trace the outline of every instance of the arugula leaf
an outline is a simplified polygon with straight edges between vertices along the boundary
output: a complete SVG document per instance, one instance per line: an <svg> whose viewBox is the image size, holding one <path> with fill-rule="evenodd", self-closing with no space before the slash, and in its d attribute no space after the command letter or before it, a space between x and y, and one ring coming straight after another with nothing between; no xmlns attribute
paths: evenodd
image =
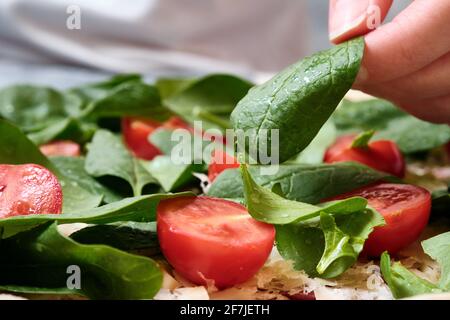
<svg viewBox="0 0 450 320"><path fill-rule="evenodd" d="M397 262L391 266L390 258L388 253L384 252L381 257L380 266L383 277L388 285L393 295L397 299L404 298L423 294L444 292L439 287L419 277Z"/></svg>
<svg viewBox="0 0 450 320"><path fill-rule="evenodd" d="M102 244L111 246L123 250L130 251L128 250L149 249L149 248L159 253L159 246L156 231L156 222L119 222L117 223L102 225L95 225L84 228L70 235L71 238L76 241L83 244Z"/></svg>
<svg viewBox="0 0 450 320"><path fill-rule="evenodd" d="M325 246L324 233L318 226L311 226L305 223L292 223L294 224L278 225L276 227L276 245L280 254L284 259L293 261L295 270L302 270L312 277L319 276L316 268L323 254Z"/></svg>
<svg viewBox="0 0 450 320"><path fill-rule="evenodd" d="M85 168L87 173L95 177L107 176L108 175L121 178L127 181L130 185L135 196L142 194L143 187L148 184L158 183L143 166L140 160L131 155L124 145L120 137L106 130L98 130L94 136L93 140L88 146L88 152L86 157Z"/></svg>
<svg viewBox="0 0 450 320"><path fill-rule="evenodd" d="M53 172L57 177L61 185L63 192L63 212L93 208L98 206L102 200L102 195L97 192L91 192L78 184L78 182L73 180L60 170L42 154L39 150L25 135L20 129L6 121L0 119L0 144L1 148L0 157L0 163L7 164L22 164L33 163L41 165Z"/></svg>
<svg viewBox="0 0 450 320"><path fill-rule="evenodd" d="M4 239L17 233L43 223L50 221L55 221L60 224L81 222L86 223L104 224L122 221L149 222L156 220L156 207L161 200L184 196L193 195L189 192L173 194L155 194L128 198L95 208L59 214L43 214L16 216L5 218L0 220L0 234Z"/></svg>
<svg viewBox="0 0 450 320"><path fill-rule="evenodd" d="M16 291L21 287L35 287L38 292L40 288L67 288L68 277L67 268L74 265L80 268L81 286L80 290L74 289L72 293L81 294L93 299L150 299L157 293L162 283L162 273L159 266L150 258L134 255L103 245L84 245L76 242L59 234L55 223L47 223L30 230L0 241L0 284L11 287L16 286Z"/></svg>
<svg viewBox="0 0 450 320"><path fill-rule="evenodd" d="M347 162L349 163L343 163L314 165L302 164L286 164L280 165L278 171L272 175L262 175L261 170L262 166L250 166L249 171L256 183L271 190L274 185L279 184L283 195L286 199L309 203L313 204L318 203L328 198L339 195L378 181L389 179L389 176L384 173L379 172L360 164ZM218 176L208 191L208 195L221 198L243 198L244 194L243 183L239 169L228 169Z"/></svg>
<svg viewBox="0 0 450 320"><path fill-rule="evenodd" d="M144 163L143 165L158 182L163 188L167 192L172 191L181 187L193 180L194 180L193 172L203 172L203 165L189 164L174 164L169 156L156 156L152 161Z"/></svg>
<svg viewBox="0 0 450 320"><path fill-rule="evenodd" d="M244 146L246 151L250 145L260 147L267 145L266 134L261 135L261 130L279 130L279 143L278 147L280 162L284 162L307 147L336 108L353 83L359 70L360 65L364 50L364 38L357 38L328 50L309 57L289 67L264 84L252 88L246 96L240 101L231 115L231 120L234 128L255 133L250 135L248 145Z"/></svg>
<svg viewBox="0 0 450 320"><path fill-rule="evenodd" d="M346 215L331 215L322 211L320 218L320 225L325 237L325 245L324 252L317 266L317 270L320 275L325 278L332 278L341 274L355 263L363 248L365 242L374 228L386 224L383 218L377 211L370 209L365 209Z"/></svg>
<svg viewBox="0 0 450 320"><path fill-rule="evenodd" d="M299 222L320 216L322 211L334 214L347 214L355 212L359 212L365 209L367 204L367 200L363 198L357 197L331 202L317 206L306 203L299 202L286 199L266 188L262 187L255 183L248 171L247 165L242 164L241 169L244 185L244 193L248 211L253 218L266 223L275 224L288 224L294 222Z"/></svg>
<svg viewBox="0 0 450 320"><path fill-rule="evenodd" d="M82 157L51 157L50 160L60 172L64 172L64 175L73 182L74 182L83 189L88 191L92 194L96 194L103 197L103 201L106 203L111 203L123 199L123 197L107 187L100 183L88 174L85 169L85 159Z"/></svg>
<svg viewBox="0 0 450 320"><path fill-rule="evenodd" d="M332 117L338 129L342 131L348 131L375 130L376 132L374 139L388 139L396 142L402 152L407 154L430 150L436 147L442 146L450 140L450 127L447 125L438 125L420 120L402 111L389 102L383 100L376 99L367 101L355 102L345 101L338 109Z"/></svg>
<svg viewBox="0 0 450 320"><path fill-rule="evenodd" d="M303 270L311 276L319 276L322 278L333 278L338 276L344 272L355 263L362 249L365 241L376 226L382 225L384 221L380 214L370 209L366 209L361 211L347 214L334 215L322 212L319 221L317 218L310 221L305 221L276 226L276 240L277 248L283 259L294 261L294 267L298 270Z"/></svg>
<svg viewBox="0 0 450 320"><path fill-rule="evenodd" d="M447 232L426 240L422 242L422 246L426 254L427 254L439 263L441 267L441 276L439 284L440 288L450 292L450 232Z"/></svg>
<svg viewBox="0 0 450 320"><path fill-rule="evenodd" d="M384 224L382 216L373 210L366 209L367 199L357 197L322 204L317 206L285 199L279 195L255 183L249 173L246 165L240 165L243 177L245 198L248 211L256 220L277 225L277 246L282 257L295 261L295 267L314 275L319 275L324 278L331 278L340 275L356 262L358 255L362 250L365 241L376 226ZM316 222L320 215L320 224Z"/></svg>

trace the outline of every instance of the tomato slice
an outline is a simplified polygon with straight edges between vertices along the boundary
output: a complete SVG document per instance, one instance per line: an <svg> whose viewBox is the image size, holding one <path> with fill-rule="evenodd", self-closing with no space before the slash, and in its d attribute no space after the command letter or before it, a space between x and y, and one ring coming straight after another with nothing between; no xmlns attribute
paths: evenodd
<svg viewBox="0 0 450 320"><path fill-rule="evenodd" d="M218 175L227 169L234 168L238 168L239 164L236 158L219 149L217 149L212 152L211 162L208 167L208 178L212 183Z"/></svg>
<svg viewBox="0 0 450 320"><path fill-rule="evenodd" d="M58 141L54 141L40 146L39 148L42 153L47 156L62 156L75 157L80 156L80 145L75 142L68 140L62 140Z"/></svg>
<svg viewBox="0 0 450 320"><path fill-rule="evenodd" d="M365 243L363 253L372 257L376 257L387 251L392 254L396 253L418 239L421 233L427 225L431 209L431 193L421 187L404 184L398 184L382 183L359 189L355 191L333 198L333 200L359 196L366 198L368 200L368 204L378 211L385 219L386 225L375 228Z"/></svg>
<svg viewBox="0 0 450 320"><path fill-rule="evenodd" d="M62 189L55 175L45 168L36 164L14 165L6 165L2 164L0 167L0 218L4 218L18 215L41 214L56 214L61 213L62 207Z"/></svg>
<svg viewBox="0 0 450 320"><path fill-rule="evenodd" d="M162 125L162 124L156 121L148 119L136 118L122 118L122 130L124 138L125 143L130 150L136 157L141 158L147 160L151 160L156 156L161 154L161 151L155 146L148 141L148 137L152 132Z"/></svg>
<svg viewBox="0 0 450 320"><path fill-rule="evenodd" d="M403 156L395 143L388 140L378 140L369 143L367 148L352 148L351 145L356 136L357 135L346 135L338 138L334 144L326 151L324 158L324 162L329 163L352 161L359 162L377 170L385 172L399 177L403 177L405 173L405 162Z"/></svg>
<svg viewBox="0 0 450 320"><path fill-rule="evenodd" d="M273 247L275 234L275 230L273 226L255 220L250 216L245 207L237 203L221 199L202 196L198 197L182 197L161 201L157 208L157 229L160 246L165 257L178 273L195 284L204 285L212 280L217 288L226 288L245 281L252 277L265 263Z"/></svg>

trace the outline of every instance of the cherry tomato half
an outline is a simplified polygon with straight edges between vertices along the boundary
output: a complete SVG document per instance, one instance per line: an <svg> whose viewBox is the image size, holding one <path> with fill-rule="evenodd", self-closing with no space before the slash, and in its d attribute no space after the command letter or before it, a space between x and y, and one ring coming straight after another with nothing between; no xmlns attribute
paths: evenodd
<svg viewBox="0 0 450 320"><path fill-rule="evenodd" d="M161 201L157 208L157 231L161 249L165 257L178 273L195 284L204 285L209 281L214 281L214 285L219 288L226 288L245 281L252 277L265 263L273 247L275 234L274 226L254 220L249 214L244 206L227 200L201 196L199 197L182 197Z"/></svg>
<svg viewBox="0 0 450 320"><path fill-rule="evenodd" d="M367 148L352 148L351 145L356 136L354 135L347 135L338 138L334 144L326 151L324 158L324 162L329 163L352 161L359 162L377 170L391 174L399 177L403 177L405 173L405 161L398 147L394 142L387 140L370 141Z"/></svg>
<svg viewBox="0 0 450 320"><path fill-rule="evenodd" d="M136 157L141 158L147 160L151 160L156 156L161 154L161 151L155 146L148 141L149 135L155 130L163 124L156 121L148 119L136 118L122 118L122 130L124 138L125 143L130 150Z"/></svg>
<svg viewBox="0 0 450 320"><path fill-rule="evenodd" d="M6 165L2 164L0 167L0 218L4 218L18 215L39 214L56 214L61 213L62 207L62 189L55 175L45 168L39 165L34 164L14 165Z"/></svg>
<svg viewBox="0 0 450 320"><path fill-rule="evenodd" d="M54 141L40 146L39 148L42 153L47 156L62 156L75 157L80 156L80 145L72 141L68 140L63 140L59 141Z"/></svg>
<svg viewBox="0 0 450 320"><path fill-rule="evenodd" d="M234 168L238 168L239 164L236 158L219 149L217 149L212 152L211 162L208 167L208 178L212 183L218 175L227 169Z"/></svg>
<svg viewBox="0 0 450 320"><path fill-rule="evenodd" d="M406 247L417 239L426 226L430 215L431 207L431 193L421 187L404 184L399 184L381 183L356 190L334 198L334 200L357 196L365 197L368 201L368 204L378 211L385 219L386 225L375 228L365 243L363 253L372 257L376 257L385 251L393 254Z"/></svg>

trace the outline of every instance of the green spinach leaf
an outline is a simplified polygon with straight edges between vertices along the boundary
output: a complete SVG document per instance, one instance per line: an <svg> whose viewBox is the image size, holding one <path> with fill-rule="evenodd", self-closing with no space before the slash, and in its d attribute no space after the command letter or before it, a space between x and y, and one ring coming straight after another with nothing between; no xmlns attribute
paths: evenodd
<svg viewBox="0 0 450 320"><path fill-rule="evenodd" d="M344 101L333 116L333 119L338 129L342 132L375 130L376 132L374 139L388 139L396 142L402 152L407 154L430 150L436 147L442 146L450 140L450 127L447 125L437 125L420 120L395 107L392 103L383 100L375 99L366 101L356 102Z"/></svg>
<svg viewBox="0 0 450 320"><path fill-rule="evenodd" d="M378 181L389 179L387 175L357 163L352 163L327 164L316 165L298 164L284 164L279 166L277 172L272 175L265 175L261 174L261 166L250 166L249 171L256 183L267 188L272 189L274 185L279 185L283 195L286 199L315 204L327 199L353 190ZM237 169L228 169L218 176L208 191L208 195L223 198L244 198L243 184L240 171Z"/></svg>
<svg viewBox="0 0 450 320"><path fill-rule="evenodd" d="M35 287L37 291L41 288L67 288L68 279L70 275L67 271L70 266L76 266L80 272L80 289L74 289L73 293L85 295L93 299L151 299L158 291L162 283L162 273L159 266L152 260L148 258L131 254L103 245L83 245L61 235L57 231L56 224L46 223L31 230L23 232L0 242L0 284L11 287L16 286L16 292L19 287Z"/></svg>
<svg viewBox="0 0 450 320"><path fill-rule="evenodd" d="M64 172L64 175L71 181L76 183L80 187L92 194L96 194L103 197L103 201L106 203L110 203L121 200L123 197L107 187L100 183L86 172L85 167L85 159L82 157L51 157L50 160L56 167L60 172Z"/></svg>
<svg viewBox="0 0 450 320"><path fill-rule="evenodd" d="M142 194L142 190L145 185L158 183L143 166L142 160L138 159L131 154L124 145L120 137L106 130L98 130L94 136L93 140L88 146L88 152L86 157L85 168L87 173L95 177L107 176L108 175L118 177L127 181L130 185L135 196Z"/></svg>
<svg viewBox="0 0 450 320"><path fill-rule="evenodd" d="M158 182L163 188L167 192L175 190L194 180L192 173L196 172L200 172L205 171L202 164L197 165L195 164L174 164L170 156L156 156L152 161L144 163L143 165Z"/></svg>
<svg viewBox="0 0 450 320"><path fill-rule="evenodd" d="M159 246L156 231L156 222L118 222L118 223L99 225L95 225L84 228L70 235L71 238L79 243L86 244L102 244L111 246L119 249L128 251L133 250L148 249L152 249L156 252L159 252Z"/></svg>
<svg viewBox="0 0 450 320"><path fill-rule="evenodd" d="M235 129L240 129L249 134L248 145L242 146L247 150L250 145L262 148L267 145L267 135L261 133L266 130L279 130L279 142L278 146L280 163L286 161L307 147L336 108L344 96L351 87L358 73L364 50L364 38L357 38L328 50L309 57L289 67L264 84L252 88L246 96L240 101L231 115L232 124Z"/></svg>
<svg viewBox="0 0 450 320"><path fill-rule="evenodd" d="M104 224L123 221L148 222L155 221L156 217L156 209L159 201L176 197L192 195L190 192L171 194L155 194L128 198L105 205L96 208L70 212L61 214L43 214L16 216L5 218L0 220L0 234L4 239L17 233L43 223L50 221L55 221L61 224L81 222L83 223Z"/></svg>

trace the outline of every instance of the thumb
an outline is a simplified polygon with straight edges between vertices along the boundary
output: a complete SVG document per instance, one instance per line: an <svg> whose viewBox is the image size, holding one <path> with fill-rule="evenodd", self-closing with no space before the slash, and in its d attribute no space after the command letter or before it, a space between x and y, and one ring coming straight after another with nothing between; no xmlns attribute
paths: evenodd
<svg viewBox="0 0 450 320"><path fill-rule="evenodd" d="M375 29L383 22L394 0L330 0L329 17L329 37L331 42L337 44L355 37L366 34Z"/></svg>

